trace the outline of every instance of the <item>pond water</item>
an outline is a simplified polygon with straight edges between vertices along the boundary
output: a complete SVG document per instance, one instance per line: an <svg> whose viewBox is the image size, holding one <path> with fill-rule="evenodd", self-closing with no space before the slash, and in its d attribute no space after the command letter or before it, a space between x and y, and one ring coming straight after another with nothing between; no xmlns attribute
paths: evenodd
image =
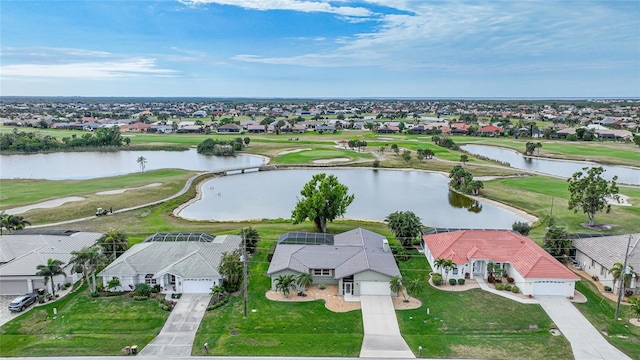
<svg viewBox="0 0 640 360"><path fill-rule="evenodd" d="M326 170L283 170L259 172L234 175L213 179L202 185L202 198L184 208L179 215L184 218L198 220L232 221L236 220L290 218L303 186L315 174L323 172L337 176L339 182L348 186L350 194L355 194L355 199L347 209L345 218L382 221L391 213L397 211L412 211L421 218L424 225L443 227L511 229L512 224L517 221L526 221L509 211L495 207L449 191L447 178L439 174L416 171L407 171L352 169Z"/></svg>
<svg viewBox="0 0 640 360"><path fill-rule="evenodd" d="M198 171L208 171L248 166L260 166L265 161L262 157L250 155L241 155L230 157L213 156L198 154L195 149L184 151L129 151L107 152L64 152L41 154L17 155L0 155L0 178L7 179L40 179L55 180L100 178L127 174L141 171L137 159L141 156L147 159L145 171L160 169L175 168Z"/></svg>
<svg viewBox="0 0 640 360"><path fill-rule="evenodd" d="M640 169L630 167L611 165L604 165L591 162L580 161L553 160L544 158L526 157L513 150L491 146L470 144L461 146L462 149L472 154L480 155L492 159L509 163L511 167L518 169L537 172L566 178L570 178L576 171L582 171L582 167L594 167L601 166L605 171L602 176L608 180L614 176L618 176L617 183L624 184L640 185ZM640 154L637 163L629 165L640 166Z"/></svg>

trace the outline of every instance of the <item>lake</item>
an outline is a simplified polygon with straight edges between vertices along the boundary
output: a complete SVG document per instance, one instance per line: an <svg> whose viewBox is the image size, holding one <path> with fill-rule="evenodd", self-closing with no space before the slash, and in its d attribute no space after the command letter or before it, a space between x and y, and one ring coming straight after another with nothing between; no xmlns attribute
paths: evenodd
<svg viewBox="0 0 640 360"><path fill-rule="evenodd" d="M355 169L291 170L266 171L226 176L207 181L202 186L202 198L187 206L179 213L180 217L196 220L235 221L240 220L290 218L291 212L300 197L300 191L305 183L315 174L323 172L337 176L339 182L347 186L350 194L355 194L355 199L347 210L344 218L382 221L391 213L397 211L412 211L421 218L424 225L444 227L479 228L492 228L511 229L513 222L525 220L506 210L476 201L448 190L448 178L439 174L420 171Z"/></svg>
<svg viewBox="0 0 640 360"><path fill-rule="evenodd" d="M141 156L147 159L145 171L172 168L199 171L209 171L248 166L259 166L264 163L264 158L253 155L241 155L229 157L215 156L198 154L194 148L186 151L128 151L106 152L62 152L42 154L14 155L0 155L0 178L7 179L43 179L52 180L85 179L108 177L140 172L140 167L136 160Z"/></svg>
<svg viewBox="0 0 640 360"><path fill-rule="evenodd" d="M492 159L509 163L511 167L518 169L542 173L557 176L564 178L570 178L576 171L582 171L582 167L594 167L601 166L605 171L602 176L608 180L617 175L618 177L617 183L624 184L640 185L640 169L630 167L611 165L604 165L591 162L581 161L555 160L543 158L527 157L513 150L491 146L483 145L470 144L461 146L461 149L470 153L483 156ZM636 165L640 165L640 155L638 161Z"/></svg>

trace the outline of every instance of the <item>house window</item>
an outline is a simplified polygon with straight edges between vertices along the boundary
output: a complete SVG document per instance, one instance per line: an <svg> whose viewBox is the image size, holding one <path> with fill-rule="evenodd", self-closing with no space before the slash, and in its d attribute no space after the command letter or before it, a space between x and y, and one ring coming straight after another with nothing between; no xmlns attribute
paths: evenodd
<svg viewBox="0 0 640 360"><path fill-rule="evenodd" d="M594 267L595 265L595 260L592 259L591 262L591 267Z"/></svg>
<svg viewBox="0 0 640 360"><path fill-rule="evenodd" d="M458 268L457 267L453 269L453 275L458 275Z"/></svg>
<svg viewBox="0 0 640 360"><path fill-rule="evenodd" d="M312 269L312 274L315 276L331 276L331 269Z"/></svg>
<svg viewBox="0 0 640 360"><path fill-rule="evenodd" d="M145 277L145 283L151 285L155 285L156 283L156 279L153 278L154 275L152 274L146 274Z"/></svg>
<svg viewBox="0 0 640 360"><path fill-rule="evenodd" d="M604 266L601 266L600 274L601 276L605 276L607 273L607 272Z"/></svg>
<svg viewBox="0 0 640 360"><path fill-rule="evenodd" d="M176 279L174 275L170 275L169 277L170 279L170 283L171 285L175 285L175 281L176 283L175 279Z"/></svg>

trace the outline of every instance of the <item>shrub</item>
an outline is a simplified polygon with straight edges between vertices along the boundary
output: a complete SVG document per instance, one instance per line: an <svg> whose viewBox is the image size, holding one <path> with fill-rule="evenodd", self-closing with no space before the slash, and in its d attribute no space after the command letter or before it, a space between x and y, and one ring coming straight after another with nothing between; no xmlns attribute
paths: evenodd
<svg viewBox="0 0 640 360"><path fill-rule="evenodd" d="M512 292L515 293L519 293L520 291L519 287L514 285L511 289Z"/></svg>
<svg viewBox="0 0 640 360"><path fill-rule="evenodd" d="M512 287L512 285L510 284L505 284L504 286L504 290L507 291L511 291Z"/></svg>
<svg viewBox="0 0 640 360"><path fill-rule="evenodd" d="M402 262L410 260L411 257L409 253L404 247L400 246L397 246L392 248L392 252L397 262L402 261Z"/></svg>
<svg viewBox="0 0 640 360"><path fill-rule="evenodd" d="M634 291L632 290L625 290L625 296L628 297L632 296L634 293Z"/></svg>
<svg viewBox="0 0 640 360"><path fill-rule="evenodd" d="M490 283L494 283L495 281L495 277L493 275L489 275L487 279L488 282Z"/></svg>
<svg viewBox="0 0 640 360"><path fill-rule="evenodd" d="M318 285L318 289L323 290L326 288L325 284L321 283Z"/></svg>
<svg viewBox="0 0 640 360"><path fill-rule="evenodd" d="M527 236L529 233L531 229L530 225L526 222L515 222L512 226L512 230L516 231L525 236Z"/></svg>
<svg viewBox="0 0 640 360"><path fill-rule="evenodd" d="M502 279L499 278L495 278L494 281L496 283L502 283Z"/></svg>
<svg viewBox="0 0 640 360"><path fill-rule="evenodd" d="M64 286L68 288L69 286L70 288L72 284L69 282L65 283Z"/></svg>
<svg viewBox="0 0 640 360"><path fill-rule="evenodd" d="M376 160L374 161L372 166L375 168L379 168L380 166L380 161L378 160Z"/></svg>
<svg viewBox="0 0 640 360"><path fill-rule="evenodd" d="M123 294L125 292L121 291L117 291L119 292L105 292L103 296L108 297L119 296Z"/></svg>
<svg viewBox="0 0 640 360"><path fill-rule="evenodd" d="M161 286L158 284L157 284L153 286L151 292L154 293L159 293L161 290Z"/></svg>
<svg viewBox="0 0 640 360"><path fill-rule="evenodd" d="M510 277L507 277L507 282L512 284L513 282L514 284L514 278Z"/></svg>
<svg viewBox="0 0 640 360"><path fill-rule="evenodd" d="M604 286L604 291L607 292L611 292L612 290L612 288L608 286Z"/></svg>
<svg viewBox="0 0 640 360"><path fill-rule="evenodd" d="M148 297L146 296L139 296L137 295L132 298L136 301L143 301L148 299Z"/></svg>
<svg viewBox="0 0 640 360"><path fill-rule="evenodd" d="M500 283L495 283L495 289L498 290L502 290L504 289L504 285Z"/></svg>
<svg viewBox="0 0 640 360"><path fill-rule="evenodd" d="M146 298L151 294L152 290L151 286L149 284L143 283L139 283L141 284L136 285L134 292L135 297L136 296L143 296Z"/></svg>
<svg viewBox="0 0 640 360"><path fill-rule="evenodd" d="M438 273L434 273L433 275L432 273L432 281L434 285L439 286L442 284L443 278L442 280L442 275Z"/></svg>
<svg viewBox="0 0 640 360"><path fill-rule="evenodd" d="M93 291L95 292L91 292L90 296L96 298L94 297L99 297L100 295L101 294L97 291Z"/></svg>
<svg viewBox="0 0 640 360"><path fill-rule="evenodd" d="M449 279L450 286L451 285L456 285L457 281L456 279Z"/></svg>
<svg viewBox="0 0 640 360"><path fill-rule="evenodd" d="M463 278L457 280L457 281L459 285L464 285L465 283L465 279L461 279Z"/></svg>

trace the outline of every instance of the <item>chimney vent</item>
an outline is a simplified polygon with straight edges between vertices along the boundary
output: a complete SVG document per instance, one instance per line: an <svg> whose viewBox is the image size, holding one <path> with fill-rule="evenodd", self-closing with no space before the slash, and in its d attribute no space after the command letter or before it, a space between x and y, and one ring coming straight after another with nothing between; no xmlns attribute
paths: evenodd
<svg viewBox="0 0 640 360"><path fill-rule="evenodd" d="M387 239L383 239L383 242L382 247L384 252L388 253L390 250L390 248L389 243Z"/></svg>

